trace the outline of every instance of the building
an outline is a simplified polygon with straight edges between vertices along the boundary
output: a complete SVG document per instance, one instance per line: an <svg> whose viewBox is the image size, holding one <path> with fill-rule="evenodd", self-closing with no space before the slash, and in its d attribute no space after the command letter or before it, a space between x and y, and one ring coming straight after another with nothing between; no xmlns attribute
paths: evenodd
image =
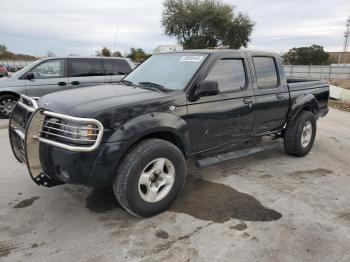
<svg viewBox="0 0 350 262"><path fill-rule="evenodd" d="M341 52L328 52L330 56L330 60L334 63L337 63L338 61L342 64L349 64L350 62L350 52L345 52L347 53ZM340 55L340 59L339 61L339 57Z"/></svg>
<svg viewBox="0 0 350 262"><path fill-rule="evenodd" d="M183 50L183 49L182 45L160 45L153 50L153 54L168 52L179 51Z"/></svg>

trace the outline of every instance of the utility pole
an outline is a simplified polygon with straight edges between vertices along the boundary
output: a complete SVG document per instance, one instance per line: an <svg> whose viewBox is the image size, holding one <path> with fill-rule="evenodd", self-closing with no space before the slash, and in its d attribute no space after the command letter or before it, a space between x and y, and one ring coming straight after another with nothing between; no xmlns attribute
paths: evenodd
<svg viewBox="0 0 350 262"><path fill-rule="evenodd" d="M346 26L346 30L344 34L344 38L343 55L341 60L341 56L339 56L338 63L342 63L340 62L345 61L347 49L348 47L350 35L350 16L347 20Z"/></svg>

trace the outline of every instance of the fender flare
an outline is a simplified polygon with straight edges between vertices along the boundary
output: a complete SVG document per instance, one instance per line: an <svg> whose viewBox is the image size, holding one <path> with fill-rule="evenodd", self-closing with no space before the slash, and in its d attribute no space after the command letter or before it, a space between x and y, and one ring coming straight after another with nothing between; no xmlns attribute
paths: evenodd
<svg viewBox="0 0 350 262"><path fill-rule="evenodd" d="M127 122L123 124L112 133L105 142L112 142L127 141L127 149L136 142L145 137L150 135L154 133L162 132L166 132L170 133L177 138L182 145L185 152L188 152L189 148L189 139L188 126L186 121L182 118L176 115L170 113L158 112L153 113L148 113L134 118Z"/></svg>
<svg viewBox="0 0 350 262"><path fill-rule="evenodd" d="M312 112L313 112L317 119L319 116L319 112L320 106L316 98L313 94L305 94L296 98L292 104L290 110L288 118L288 121L293 121L296 117L301 111L301 110L306 109Z"/></svg>

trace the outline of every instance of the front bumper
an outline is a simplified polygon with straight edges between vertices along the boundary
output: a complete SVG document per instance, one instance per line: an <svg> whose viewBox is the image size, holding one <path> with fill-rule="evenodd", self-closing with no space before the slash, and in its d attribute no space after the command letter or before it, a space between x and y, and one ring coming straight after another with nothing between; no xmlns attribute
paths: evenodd
<svg viewBox="0 0 350 262"><path fill-rule="evenodd" d="M110 184L116 165L116 161L115 157L119 159L120 150L123 143L105 143L101 144L103 129L102 125L96 120L92 119L85 119L55 114L37 106L36 101L27 97L23 96L14 109L10 119L9 128L9 134L11 146L14 154L18 161L26 164L31 177L36 184L48 187L55 186L64 183L71 183L89 185L105 185ZM47 116L52 116L67 119L81 123L94 123L100 129L94 144L86 145L82 146L63 143L54 139L43 136L45 124L44 123Z"/></svg>

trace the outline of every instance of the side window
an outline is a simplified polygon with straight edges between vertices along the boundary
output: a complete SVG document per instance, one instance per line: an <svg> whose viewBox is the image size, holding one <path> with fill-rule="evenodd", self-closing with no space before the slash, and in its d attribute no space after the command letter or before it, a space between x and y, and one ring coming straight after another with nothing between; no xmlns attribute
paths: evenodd
<svg viewBox="0 0 350 262"><path fill-rule="evenodd" d="M131 72L131 68L127 61L126 61L122 59L104 59L104 67L106 75L125 75Z"/></svg>
<svg viewBox="0 0 350 262"><path fill-rule="evenodd" d="M64 77L65 73L65 66L64 59L54 59L56 60L52 60L46 61L40 64L31 70L32 73L34 73L34 78L36 79L40 79L55 78Z"/></svg>
<svg viewBox="0 0 350 262"><path fill-rule="evenodd" d="M278 78L276 66L274 59L275 58L269 57L253 57L254 66L258 85L258 87L262 89L275 88L278 86Z"/></svg>
<svg viewBox="0 0 350 262"><path fill-rule="evenodd" d="M246 79L245 68L243 62L243 60L239 59L223 59L218 61L217 61L211 69L209 73L206 78L206 80L210 80L217 81L220 91L240 91L245 87L246 83Z"/></svg>
<svg viewBox="0 0 350 262"><path fill-rule="evenodd" d="M101 76L105 75L103 67L102 59L94 59L70 58L69 60L68 58L69 72L69 77L76 77L95 76Z"/></svg>

